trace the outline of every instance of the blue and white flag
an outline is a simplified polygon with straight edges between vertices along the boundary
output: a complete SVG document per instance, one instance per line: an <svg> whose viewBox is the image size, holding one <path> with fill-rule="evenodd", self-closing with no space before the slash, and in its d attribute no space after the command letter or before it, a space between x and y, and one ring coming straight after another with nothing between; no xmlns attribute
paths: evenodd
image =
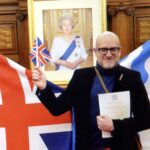
<svg viewBox="0 0 150 150"><path fill-rule="evenodd" d="M140 72L141 74L142 79L148 94L150 100L150 40L149 40L128 55L122 59L120 61L120 65L124 66L126 67ZM147 130L140 132L141 141L144 149L147 150L149 149L150 150L150 130Z"/></svg>

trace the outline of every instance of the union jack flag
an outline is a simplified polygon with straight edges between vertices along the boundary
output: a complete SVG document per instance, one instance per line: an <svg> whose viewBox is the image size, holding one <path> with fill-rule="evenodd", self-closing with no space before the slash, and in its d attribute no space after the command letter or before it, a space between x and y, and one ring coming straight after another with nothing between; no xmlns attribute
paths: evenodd
<svg viewBox="0 0 150 150"><path fill-rule="evenodd" d="M33 43L33 46L31 51L29 57L36 66L41 67L45 64L51 59L49 51L47 50L45 46L38 37L36 37Z"/></svg>
<svg viewBox="0 0 150 150"><path fill-rule="evenodd" d="M0 150L71 150L72 146L72 142L71 138L72 133L71 124L71 113L66 111L66 113L56 117L49 113L47 109L40 102L38 98L35 94L36 88L32 81L32 75L31 71L23 67L7 58L0 55L0 68L1 72L0 81ZM54 93L63 91L55 86Z"/></svg>

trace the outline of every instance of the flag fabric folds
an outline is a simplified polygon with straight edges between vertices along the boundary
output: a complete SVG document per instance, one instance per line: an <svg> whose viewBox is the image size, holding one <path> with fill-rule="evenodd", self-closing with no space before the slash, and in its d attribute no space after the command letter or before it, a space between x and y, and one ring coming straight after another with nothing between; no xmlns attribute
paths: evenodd
<svg viewBox="0 0 150 150"><path fill-rule="evenodd" d="M67 112L60 116L56 117L50 114L46 108L40 102L35 94L36 88L33 84L31 76L31 71L28 70L7 58L1 55L0 56L0 68L1 72L0 87L0 149L3 150L72 150L72 134L71 117L71 113ZM61 88L54 86L54 91L59 92L61 91Z"/></svg>
<svg viewBox="0 0 150 150"><path fill-rule="evenodd" d="M33 46L29 55L29 57L36 66L41 67L49 61L50 61L51 58L50 55L49 51L47 50L45 46L38 37L36 37L33 43Z"/></svg>
<svg viewBox="0 0 150 150"><path fill-rule="evenodd" d="M122 59L120 60L120 64L126 67L140 72L141 74L142 79L148 94L150 100L150 40L149 40L128 55ZM148 130L147 130L140 132L140 135L142 143L144 149L150 149L150 129Z"/></svg>

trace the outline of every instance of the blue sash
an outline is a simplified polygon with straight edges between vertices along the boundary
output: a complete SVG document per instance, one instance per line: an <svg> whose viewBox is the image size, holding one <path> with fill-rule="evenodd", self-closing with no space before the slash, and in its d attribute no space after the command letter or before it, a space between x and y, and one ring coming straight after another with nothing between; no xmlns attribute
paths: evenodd
<svg viewBox="0 0 150 150"><path fill-rule="evenodd" d="M74 50L76 47L76 43L75 39L80 38L80 36L76 36L75 38L66 50L65 52L59 59L63 60L67 60L68 58ZM61 65L56 65L55 71L56 70L58 70L60 66Z"/></svg>

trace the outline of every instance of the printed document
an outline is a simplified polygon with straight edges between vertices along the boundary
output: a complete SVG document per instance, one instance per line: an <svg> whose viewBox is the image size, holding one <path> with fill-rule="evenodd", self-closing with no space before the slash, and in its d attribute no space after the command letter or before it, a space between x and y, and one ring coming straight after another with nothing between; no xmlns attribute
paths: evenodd
<svg viewBox="0 0 150 150"><path fill-rule="evenodd" d="M125 91L121 92L117 92L109 93L99 94L98 97L99 101L100 115L104 115L108 116L113 119L122 119L130 117L130 92L128 91ZM103 130L102 135L102 137L105 138L111 137L111 136L110 132L104 132Z"/></svg>

